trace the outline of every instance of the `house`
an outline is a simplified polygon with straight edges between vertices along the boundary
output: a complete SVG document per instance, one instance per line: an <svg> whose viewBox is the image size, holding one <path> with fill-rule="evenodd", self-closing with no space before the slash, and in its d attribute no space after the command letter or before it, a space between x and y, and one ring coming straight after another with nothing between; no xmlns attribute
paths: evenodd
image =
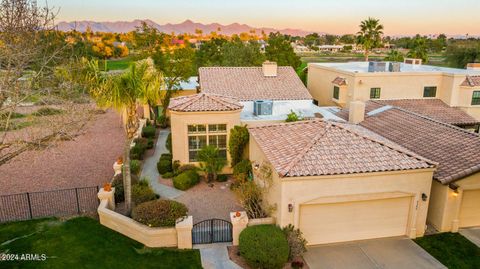
<svg viewBox="0 0 480 269"><path fill-rule="evenodd" d="M352 101L367 101L373 99L387 100L396 99L421 99L436 98L441 100L450 107L458 107L480 121L480 67L471 64L468 69L458 69L417 64L414 60L415 64L383 62L359 62L337 63L309 63L308 68L308 88L315 101L322 106L335 106L346 107Z"/></svg>
<svg viewBox="0 0 480 269"><path fill-rule="evenodd" d="M337 52L343 50L344 46L345 45L319 45L318 48L319 51L322 52L336 53Z"/></svg>
<svg viewBox="0 0 480 269"><path fill-rule="evenodd" d="M414 238L424 235L432 178L436 164L359 126L341 122L317 120L274 124L248 128L251 135L249 150L254 169L254 174L265 166L271 168L272 179L266 179L256 175L255 179L257 183L268 188L266 199L268 204L275 207L274 216L281 227L291 224L300 229L310 245L405 235Z"/></svg>
<svg viewBox="0 0 480 269"><path fill-rule="evenodd" d="M480 226L480 136L430 117L423 115L398 107L381 104L377 102L369 101L363 108L365 115L362 111L362 103L356 102L350 106L361 111L357 113L351 113L345 109L337 114L344 119L349 119L351 114L357 114L357 118L353 121L359 125L413 152L439 164L433 175L433 180L427 221L436 229L443 232L450 231L456 232L459 228Z"/></svg>

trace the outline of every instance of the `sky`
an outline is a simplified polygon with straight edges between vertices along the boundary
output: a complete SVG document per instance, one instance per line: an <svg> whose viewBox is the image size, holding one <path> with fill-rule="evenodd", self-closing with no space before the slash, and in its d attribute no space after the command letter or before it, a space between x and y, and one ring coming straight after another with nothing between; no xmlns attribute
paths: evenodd
<svg viewBox="0 0 480 269"><path fill-rule="evenodd" d="M130 21L136 19L150 19L160 24L171 23L179 23L188 19L202 23L215 23L228 24L238 22L257 27L271 27L279 29L291 28L336 34L357 33L359 21L371 17L380 19L385 28L385 35L435 34L444 33L452 35L461 34L480 35L480 0L302 0L168 0L48 0L48 6L58 9L57 21L78 21L82 20L103 21ZM38 0L39 5L44 0Z"/></svg>

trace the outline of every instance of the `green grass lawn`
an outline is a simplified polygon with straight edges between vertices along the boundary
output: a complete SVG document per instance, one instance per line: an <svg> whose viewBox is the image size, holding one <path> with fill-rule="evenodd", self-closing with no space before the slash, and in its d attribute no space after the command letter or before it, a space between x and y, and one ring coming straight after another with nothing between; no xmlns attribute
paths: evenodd
<svg viewBox="0 0 480 269"><path fill-rule="evenodd" d="M131 57L125 57L127 58L109 60L105 61L107 62L107 69L108 71L115 70L123 70L128 68L134 61ZM105 68L104 63L105 65L104 61L99 61L100 68L103 70Z"/></svg>
<svg viewBox="0 0 480 269"><path fill-rule="evenodd" d="M12 223L0 225L0 253L20 254L24 253L35 254L45 254L49 257L44 261L16 261L12 262L0 261L0 268L60 268L90 268L94 269L107 268L202 268L199 250L181 250L161 248L152 249L145 247L141 244L101 225L96 220L85 217L80 217L64 221L53 219L46 219Z"/></svg>
<svg viewBox="0 0 480 269"><path fill-rule="evenodd" d="M462 269L469 269L480 268L480 249L474 244L458 233L441 233L439 234L431 235L413 240L443 264L449 268Z"/></svg>

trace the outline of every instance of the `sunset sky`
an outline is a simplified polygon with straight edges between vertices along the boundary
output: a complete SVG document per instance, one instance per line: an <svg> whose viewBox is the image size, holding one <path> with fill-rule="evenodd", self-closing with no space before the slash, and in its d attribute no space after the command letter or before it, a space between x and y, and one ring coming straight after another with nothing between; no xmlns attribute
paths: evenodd
<svg viewBox="0 0 480 269"><path fill-rule="evenodd" d="M58 20L73 21L83 20L104 21L130 21L136 19L150 19L160 24L169 23L179 23L187 19L203 23L217 22L223 24L227 24L236 22L248 24L256 27L293 28L338 34L357 32L359 22L369 16L379 18L385 27L385 34L389 35L424 34L434 34L439 33L480 35L480 17L477 12L480 8L480 0L350 0L200 0L155 0L84 0L80 1L62 0L48 0L48 6L59 8Z"/></svg>

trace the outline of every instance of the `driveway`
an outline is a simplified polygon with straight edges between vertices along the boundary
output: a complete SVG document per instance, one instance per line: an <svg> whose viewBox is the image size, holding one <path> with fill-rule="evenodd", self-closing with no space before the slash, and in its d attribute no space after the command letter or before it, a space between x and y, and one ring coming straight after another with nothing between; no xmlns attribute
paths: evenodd
<svg viewBox="0 0 480 269"><path fill-rule="evenodd" d="M384 268L398 269L411 268L446 268L443 265L410 239L403 237L390 238L369 240L316 246L308 248L308 252L303 257L311 269L323 268L328 269L356 268L357 269Z"/></svg>
<svg viewBox="0 0 480 269"><path fill-rule="evenodd" d="M480 247L480 227L476 227L474 228L470 228L460 229L459 232L462 235L470 241L479 247Z"/></svg>

